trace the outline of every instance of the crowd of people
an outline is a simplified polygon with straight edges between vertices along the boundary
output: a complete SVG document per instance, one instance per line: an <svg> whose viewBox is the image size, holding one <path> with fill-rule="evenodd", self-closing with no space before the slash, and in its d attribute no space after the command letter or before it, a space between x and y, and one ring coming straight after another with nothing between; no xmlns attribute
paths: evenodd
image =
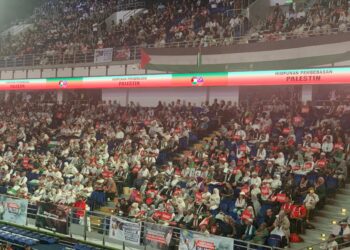
<svg viewBox="0 0 350 250"><path fill-rule="evenodd" d="M105 19L118 10L117 1L99 1L93 0L85 1L51 0L46 2L37 10L32 18L33 28L16 36L7 36L1 44L0 57L8 59L20 58L26 61L34 61L39 64L53 63L53 56L56 63L63 63L63 57L67 63L72 56L83 58L92 51L98 48L142 46L149 44L160 46L170 42L188 41L199 42L204 45L212 42L213 39L220 39L226 36L239 36L248 31L248 19L241 15L241 10L253 1L243 0L189 0L167 1L151 1L143 12L135 17L131 16L129 20L125 21L115 22L109 30ZM236 17L231 20L231 16Z"/></svg>
<svg viewBox="0 0 350 250"><path fill-rule="evenodd" d="M324 35L331 34L335 30L338 32L347 32L349 29L350 20L348 0L336 0L332 1L318 0L306 11L303 7L296 11L291 5L287 11L283 11L280 5L276 4L266 22L262 25L257 26L252 35L252 39L273 40L281 40L289 38L299 38L314 35Z"/></svg>
<svg viewBox="0 0 350 250"><path fill-rule="evenodd" d="M261 20L259 24L252 26L244 11L253 1L231 0L198 0L152 1L147 4L145 10L127 20L112 21L112 25L107 25L105 20L118 9L117 1L99 1L91 0L82 2L78 0L71 1L63 0L51 0L46 2L36 11L32 18L33 26L30 30L14 36L9 35L2 39L0 49L1 66L11 66L12 64L22 66L32 64L42 65L75 62L94 61L94 49L103 48L119 48L115 51L114 60L124 60L130 58L134 51L129 49L134 46L162 48L170 44L183 47L203 47L262 41L280 40L305 37L310 35L329 34L335 29L340 32L348 32L350 21L348 0L337 0L331 1L317 0L311 7L294 9L292 4L287 11L284 6L276 4L267 20Z"/></svg>
<svg viewBox="0 0 350 250"><path fill-rule="evenodd" d="M211 108L218 109L219 116L230 118L230 122L222 124L215 136L205 139L200 146L191 151L186 151L184 156L176 161L165 165L154 174L146 170L146 175L138 172L136 181L132 187L131 195L128 199L120 198L117 203L117 215L132 218L137 221L149 221L199 231L206 234L213 234L251 241L258 244L265 244L269 236L282 235L281 245L288 245L290 240L296 242L301 240L299 234L304 233L306 228L313 228L312 219L315 210L323 207L328 195L333 195L337 188L344 185L347 177L347 164L350 142L348 121L349 107L347 102L316 111L311 105L301 105L284 102L274 97L270 103L253 102L247 107L237 107L224 102L211 104Z"/></svg>
<svg viewBox="0 0 350 250"><path fill-rule="evenodd" d="M37 99L20 95L1 105L0 112L3 118L0 128L0 192L27 199L32 203L47 202L61 204L84 211L74 214L81 218L88 209L96 209L107 201L114 202L116 215L135 221L151 222L249 241L258 244L266 244L271 237L280 236L279 247L300 240L299 234L312 227L312 219L314 211L323 207L328 196L334 194L338 187L344 185L347 177L347 162L350 149L349 125L348 116L350 108L348 101L335 102L331 105L317 110L310 104L302 105L295 101L288 101L273 97L268 101L251 100L248 105L237 106L229 102L215 100L212 104L204 103L199 106L180 100L168 104L159 102L158 107L146 108L133 103L126 107L106 103L90 104L68 103L61 105L46 102L52 100L50 95L43 95L46 104ZM96 200L96 194L103 194L104 200ZM192 145L202 137L201 143Z"/></svg>
<svg viewBox="0 0 350 250"><path fill-rule="evenodd" d="M160 150L166 150L170 153L178 150L180 138L189 138L193 129L198 132L205 131L209 123L209 119L206 112L192 112L195 107L187 106L183 109L180 102L162 106L155 109L145 108L132 104L126 109L118 106L67 104L62 106L52 105L42 105L26 97L21 101L25 104L21 107L13 108L12 102L18 102L17 98L1 108L1 115L9 117L1 122L1 156L0 161L1 187L9 194L27 198L31 201L47 201L70 205L74 204L78 196L89 197L93 190L105 190L112 199L117 191L112 177L117 176L123 177L138 169L142 172L156 162ZM136 181L134 177L124 182L131 185Z"/></svg>

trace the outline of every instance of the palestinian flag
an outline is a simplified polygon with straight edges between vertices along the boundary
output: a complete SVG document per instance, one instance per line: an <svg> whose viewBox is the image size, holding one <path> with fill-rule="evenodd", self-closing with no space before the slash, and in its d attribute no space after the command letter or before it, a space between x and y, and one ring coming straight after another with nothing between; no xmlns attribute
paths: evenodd
<svg viewBox="0 0 350 250"><path fill-rule="evenodd" d="M245 44L239 44L228 46L201 48L146 48L141 50L141 61L140 66L146 69L172 73L175 72L189 73L202 72L216 72L258 70L275 70L320 67L345 66L350 65L350 33L340 33L336 35L318 36L278 41L260 42ZM198 84L198 79L193 78L193 85Z"/></svg>

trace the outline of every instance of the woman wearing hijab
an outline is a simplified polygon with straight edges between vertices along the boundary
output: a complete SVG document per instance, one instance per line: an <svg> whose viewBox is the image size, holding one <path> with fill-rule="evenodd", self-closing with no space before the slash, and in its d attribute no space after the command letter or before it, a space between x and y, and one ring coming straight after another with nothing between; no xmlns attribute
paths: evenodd
<svg viewBox="0 0 350 250"><path fill-rule="evenodd" d="M279 229L284 232L285 239L288 245L289 245L290 229L290 222L288 218L283 210L281 210L276 218L275 222L274 223L275 228Z"/></svg>
<svg viewBox="0 0 350 250"><path fill-rule="evenodd" d="M252 185L250 195L251 193L251 200L253 207L256 212L259 212L261 207L260 200L261 196L261 192L260 187L259 189L256 185Z"/></svg>
<svg viewBox="0 0 350 250"><path fill-rule="evenodd" d="M236 201L235 204L235 211L238 215L239 217L240 215L245 208L246 208L247 204L245 196L245 193L244 192L240 192L239 196Z"/></svg>
<svg viewBox="0 0 350 250"><path fill-rule="evenodd" d="M209 208L212 212L213 211L218 209L220 204L220 200L219 189L215 188L213 190L213 194L210 196L209 201Z"/></svg>

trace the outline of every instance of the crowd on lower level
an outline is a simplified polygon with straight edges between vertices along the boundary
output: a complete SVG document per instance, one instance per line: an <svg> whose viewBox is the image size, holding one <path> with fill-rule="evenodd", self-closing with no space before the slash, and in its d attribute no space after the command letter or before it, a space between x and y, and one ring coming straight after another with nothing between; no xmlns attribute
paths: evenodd
<svg viewBox="0 0 350 250"><path fill-rule="evenodd" d="M67 103L62 105L45 103L27 97L21 100L13 98L0 106L0 113L3 118L0 125L0 192L27 199L33 204L39 201L62 204L84 210L97 209L108 201L115 203L115 214L133 221L146 221L195 230L207 234L214 234L264 244L274 235L283 236L281 244L287 245L291 241L298 241L306 228L312 228L312 216L318 209L322 209L328 197L334 195L337 189L345 184L347 176L347 163L350 146L349 127L349 114L350 108L348 100L335 102L331 105L316 109L310 104L303 105L293 100L284 100L274 97L267 101L252 101L246 106L223 101L196 105L180 100L170 103L159 102L158 107L148 108L132 103L127 107L101 103ZM43 96L44 100L50 100L50 96ZM77 216L85 215L79 212Z"/></svg>
<svg viewBox="0 0 350 250"><path fill-rule="evenodd" d="M92 62L94 58L93 50L101 48L119 48L115 51L114 60L124 60L137 54L132 48L133 46L161 48L170 45L174 47L203 47L228 45L261 41L283 40L318 35L325 35L340 32L348 32L350 23L349 5L347 0L337 0L331 1L317 0L312 4L307 2L304 8L295 9L292 5L287 9L283 6L277 5L271 9L271 13L266 20L260 20L253 25L245 14L245 8L254 1L230 0L190 0L164 1L154 1L143 11L134 16L124 20L115 21L110 24L104 20L117 10L117 1L99 1L91 0L82 2L77 0L71 1L62 1L50 0L37 9L32 18L33 26L30 30L14 36L5 36L0 41L0 65L4 67L32 65L56 64L78 62Z"/></svg>

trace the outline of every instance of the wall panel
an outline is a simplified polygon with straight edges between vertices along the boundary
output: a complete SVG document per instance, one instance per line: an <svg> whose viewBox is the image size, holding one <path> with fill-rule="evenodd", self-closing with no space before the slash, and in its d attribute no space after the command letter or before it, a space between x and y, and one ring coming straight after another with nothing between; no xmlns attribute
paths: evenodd
<svg viewBox="0 0 350 250"><path fill-rule="evenodd" d="M89 68L87 67L77 67L73 69L73 76L75 77L88 76L89 72Z"/></svg>
<svg viewBox="0 0 350 250"><path fill-rule="evenodd" d="M97 66L95 67L91 67L90 70L90 76L105 76L106 74L106 66Z"/></svg>
<svg viewBox="0 0 350 250"><path fill-rule="evenodd" d="M1 71L1 79L12 79L13 77L13 71Z"/></svg>
<svg viewBox="0 0 350 250"><path fill-rule="evenodd" d="M110 67L109 65L108 71L108 75L113 75L111 76L120 75L125 75L126 65L111 65Z"/></svg>
<svg viewBox="0 0 350 250"><path fill-rule="evenodd" d="M49 78L56 77L56 69L43 69L42 73L42 77L45 78Z"/></svg>
<svg viewBox="0 0 350 250"><path fill-rule="evenodd" d="M33 79L34 78L36 79L41 77L41 70L39 69L35 69L33 70L28 70L28 76L29 80L31 78Z"/></svg>
<svg viewBox="0 0 350 250"><path fill-rule="evenodd" d="M72 77L72 68L59 68L57 71L57 77Z"/></svg>

